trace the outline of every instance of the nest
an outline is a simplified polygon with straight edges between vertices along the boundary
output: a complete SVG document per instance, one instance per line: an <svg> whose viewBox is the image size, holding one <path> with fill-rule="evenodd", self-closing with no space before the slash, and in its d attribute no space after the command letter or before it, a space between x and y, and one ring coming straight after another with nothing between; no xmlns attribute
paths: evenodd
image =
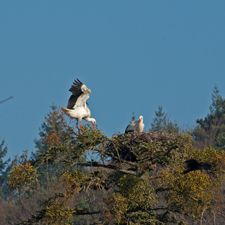
<svg viewBox="0 0 225 225"><path fill-rule="evenodd" d="M176 134L172 134L165 131L162 132L148 132L138 133L134 132L126 134L121 134L117 135L116 140L115 142L109 142L106 148L106 153L107 151L110 155L114 154L113 155L127 161L136 162L142 157L139 156L148 156L153 153L148 150L143 146L147 143L154 143L159 145L160 146L164 146L170 142L172 140L173 140L179 136Z"/></svg>
<svg viewBox="0 0 225 225"><path fill-rule="evenodd" d="M126 136L131 136L131 138L135 138L137 140L141 140L148 143L149 142L155 143L158 142L164 143L168 143L168 141L175 139L179 135L175 134L172 134L165 131L160 131L162 132L150 132L136 133L126 134Z"/></svg>

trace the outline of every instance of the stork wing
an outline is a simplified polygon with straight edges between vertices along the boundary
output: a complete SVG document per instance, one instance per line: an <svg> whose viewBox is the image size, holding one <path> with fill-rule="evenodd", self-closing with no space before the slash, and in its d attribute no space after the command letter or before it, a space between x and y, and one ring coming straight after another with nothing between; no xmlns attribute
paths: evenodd
<svg viewBox="0 0 225 225"><path fill-rule="evenodd" d="M73 84L69 90L70 91L73 93L70 98L68 102L67 108L69 109L73 109L73 108L75 105L78 98L82 93L81 86L82 88L83 83L77 78L73 83Z"/></svg>
<svg viewBox="0 0 225 225"><path fill-rule="evenodd" d="M127 127L126 126L125 133L130 132L135 130L135 128L138 124L138 120L133 120L135 121L131 121L129 125Z"/></svg>
<svg viewBox="0 0 225 225"><path fill-rule="evenodd" d="M71 96L68 102L67 108L69 109L73 109L74 105L75 105L77 100L79 96L80 95L76 96L72 95Z"/></svg>
<svg viewBox="0 0 225 225"><path fill-rule="evenodd" d="M74 108L77 107L85 107L85 108L87 107L86 100L88 99L91 92L91 90L86 87L87 86L83 84L81 88L82 92L82 94L78 97L76 102Z"/></svg>
<svg viewBox="0 0 225 225"><path fill-rule="evenodd" d="M73 84L69 90L70 91L72 92L74 96L76 96L82 94L82 92L81 88L83 84L78 78L73 82Z"/></svg>
<svg viewBox="0 0 225 225"><path fill-rule="evenodd" d="M80 106L86 107L86 100L88 99L91 92L92 91L85 86L79 79L76 79L73 83L73 84L69 90L70 91L73 93L70 98L68 102L67 108L70 109L72 109L76 107L82 107Z"/></svg>

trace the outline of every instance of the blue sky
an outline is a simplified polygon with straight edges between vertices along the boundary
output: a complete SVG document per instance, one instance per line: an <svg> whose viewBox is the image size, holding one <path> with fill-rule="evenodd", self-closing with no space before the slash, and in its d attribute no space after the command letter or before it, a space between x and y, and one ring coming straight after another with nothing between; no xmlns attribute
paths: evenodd
<svg viewBox="0 0 225 225"><path fill-rule="evenodd" d="M205 117L210 110L212 88L217 84L221 94L225 98L225 1L184 1L176 0L170 1L154 0L93 1L89 0L45 1L24 0L20 1L12 0L10 1L0 1L0 101L14 95L14 98L0 105L0 138L4 138L8 147L8 157L20 153L24 150L35 151L34 139L38 137L39 129L52 104L65 107L70 96L69 88L75 78L79 78L92 92L88 101L93 116L97 121L97 125L106 135L110 136L116 132L123 132L130 120L134 111L136 116L143 115L146 132L150 126L159 104L163 106L163 110L169 114L171 120L176 120L180 125L187 124L194 124L196 119Z"/></svg>

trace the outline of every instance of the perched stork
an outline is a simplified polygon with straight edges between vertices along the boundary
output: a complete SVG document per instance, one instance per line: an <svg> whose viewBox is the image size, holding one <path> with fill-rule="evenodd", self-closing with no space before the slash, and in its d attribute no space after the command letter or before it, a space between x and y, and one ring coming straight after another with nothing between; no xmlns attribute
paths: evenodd
<svg viewBox="0 0 225 225"><path fill-rule="evenodd" d="M140 133L143 132L144 127L143 120L143 116L141 116L140 115L139 120L135 120L130 123L126 128L125 133L132 132L136 131Z"/></svg>
<svg viewBox="0 0 225 225"><path fill-rule="evenodd" d="M93 129L95 129L96 120L94 118L90 118L91 114L90 110L87 106L86 100L88 99L91 92L92 91L85 86L79 79L78 79L74 81L73 84L69 90L70 92L71 90L72 94L68 102L67 108L62 107L62 109L64 113L72 118L75 118L77 121L76 126L79 130L78 125L78 121L80 121L80 127L83 132L82 125L82 119L86 120L87 121L92 122L93 126Z"/></svg>

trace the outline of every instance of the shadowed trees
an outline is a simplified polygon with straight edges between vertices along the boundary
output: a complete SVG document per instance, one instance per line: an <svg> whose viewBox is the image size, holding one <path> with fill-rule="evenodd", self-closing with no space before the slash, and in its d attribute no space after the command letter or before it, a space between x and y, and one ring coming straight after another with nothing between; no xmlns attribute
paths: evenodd
<svg viewBox="0 0 225 225"><path fill-rule="evenodd" d="M80 224L185 224L184 216L201 220L203 213L217 214L219 210L215 211L216 197L220 186L224 179L224 172L225 153L211 147L203 150L197 150L193 148L193 143L190 135L184 135L172 134L165 131L126 134L115 135L111 138L106 137L100 129L93 130L90 126L83 126L83 134L78 134L68 124L64 124L61 134L43 140L51 140L47 148L31 160L17 165L17 169L23 173L16 173L15 167L11 170L10 181L17 181L21 177L27 178L22 182L12 187L18 192L22 189L24 194L30 191L32 180L40 184L39 168L47 166L57 167L55 179L51 184L55 191L45 201L40 210L27 220L20 224L33 224L37 223L48 224L76 224L76 220ZM210 164L210 174L198 169L186 173L186 160L196 159L198 163Z"/></svg>
<svg viewBox="0 0 225 225"><path fill-rule="evenodd" d="M11 173L15 174L14 178L8 176L9 174L10 167L3 171L8 174L5 180L7 185L6 189L10 194L6 201L2 201L0 205L1 210L0 217L3 224L15 224L27 219L43 206L44 200L53 195L55 191L52 185L56 181L57 171L63 165L56 165L48 164L48 160L44 163L46 164L35 169L31 162L40 158L41 154L45 154L49 147L56 145L63 144L65 128L67 124L62 113L61 113L59 108L53 105L50 111L45 118L45 120L40 129L40 134L39 132L40 139L35 140L37 150L32 154L31 159L28 159L27 150L21 155L16 156L11 165ZM5 146L3 153L6 154L7 149ZM14 189L13 193L8 184ZM1 150L4 146L4 143L1 144ZM19 185L19 189L15 188ZM6 197L8 195L2 194Z"/></svg>
<svg viewBox="0 0 225 225"><path fill-rule="evenodd" d="M0 143L0 198L3 199L7 199L8 196L11 192L11 190L8 183L8 178L11 167L9 164L10 163L10 159L9 159L5 161L4 160L3 158L6 156L8 150L4 140L3 139Z"/></svg>
<svg viewBox="0 0 225 225"><path fill-rule="evenodd" d="M222 143L219 133L223 131L219 122L223 116L224 101L216 87L213 93L213 103L210 109L211 114L203 120L199 120L199 126L195 131L195 140L188 134L178 134L178 125L171 123L172 128L169 127L170 123L160 107L152 124L152 128L150 132L113 135L110 139L99 129L94 130L89 126L83 126L83 134L76 133L75 127L67 124L61 111L56 107L52 107L51 111L46 117L40 131L40 139L36 140L37 152L33 154L32 158L14 164L10 174L10 182L11 186L21 199L30 199L43 187L49 191L35 210L29 212L31 216L21 217L21 224L147 224L184 224L191 219L202 222L206 217L216 218L218 214L222 214L224 201L220 191L225 178L225 154L222 147L217 144L213 146L202 145L201 150L193 148L197 140L207 140L211 128L217 123L217 132L215 136L215 143ZM198 129L202 129L205 136L199 136Z"/></svg>
<svg viewBox="0 0 225 225"><path fill-rule="evenodd" d="M208 146L213 146L217 149L225 149L225 99L219 94L219 90L217 86L215 86L213 90L212 97L212 104L210 107L210 113L203 119L197 119L196 121L198 125L195 129L193 133L195 138L195 146L202 149Z"/></svg>

